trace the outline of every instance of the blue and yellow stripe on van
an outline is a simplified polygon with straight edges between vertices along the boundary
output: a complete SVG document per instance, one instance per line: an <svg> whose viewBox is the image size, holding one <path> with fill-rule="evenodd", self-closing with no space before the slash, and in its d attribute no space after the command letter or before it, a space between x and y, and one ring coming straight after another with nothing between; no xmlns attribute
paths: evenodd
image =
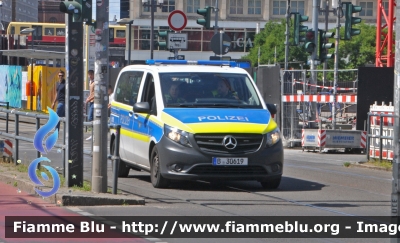
<svg viewBox="0 0 400 243"><path fill-rule="evenodd" d="M157 143L159 142L163 134L163 123L157 117L146 114L136 113L138 119L134 119L128 115L130 110L131 112L132 107L128 105L121 104L113 101L111 109L111 123L121 124L121 134L128 137L148 143L153 136ZM128 119L123 116L131 118L129 123L121 122L121 118ZM134 124L131 120L135 120Z"/></svg>
<svg viewBox="0 0 400 243"><path fill-rule="evenodd" d="M165 123L169 125L191 133L251 133L264 134L273 130L277 127L277 124L272 120L269 111L262 109L225 109L217 108L219 109L207 108L166 108L161 115L161 120Z"/></svg>

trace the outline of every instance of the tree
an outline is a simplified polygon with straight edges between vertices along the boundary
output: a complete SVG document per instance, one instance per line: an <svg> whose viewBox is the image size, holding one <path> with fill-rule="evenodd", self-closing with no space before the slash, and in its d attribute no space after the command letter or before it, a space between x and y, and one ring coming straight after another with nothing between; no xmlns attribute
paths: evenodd
<svg viewBox="0 0 400 243"><path fill-rule="evenodd" d="M375 63L376 28L377 27L363 23L357 25L357 28L361 30L361 34L357 36L353 36L351 40L340 40L339 45L339 69L353 69ZM260 64L275 64L275 46L276 48L276 63L284 63L285 59L285 46L284 42L285 38L286 18L279 21L269 21L261 32L255 36L254 46L248 55L244 56L243 59L251 60L252 66L257 66L258 60L258 47L260 47L261 56L260 59ZM289 62L294 60L307 62L309 55L304 49L302 45L297 46L289 45ZM334 59L330 59L328 62L328 69L334 69ZM289 64L290 67L298 68L299 64ZM342 38L344 35L344 26L340 30ZM289 43L294 43L293 36L290 36L290 40ZM331 32L336 32L336 28L329 30ZM323 65L320 65L316 68L322 69ZM293 33L293 29L288 32Z"/></svg>
<svg viewBox="0 0 400 243"><path fill-rule="evenodd" d="M366 24L363 22L357 25L357 29L360 29L361 31L360 35L353 36L351 40L341 40L339 44L339 56L342 60L345 59L346 61L341 62L340 68L349 69L353 69L364 66L368 64L375 64L376 40L376 26ZM341 38L344 34L344 27L342 27L340 31Z"/></svg>
<svg viewBox="0 0 400 243"><path fill-rule="evenodd" d="M258 47L260 47L260 64L265 64L284 63L285 59L285 46L284 41L285 39L286 21L287 20L283 19L279 21L268 21L264 28L260 33L255 36L254 44L254 48L251 49L249 54L241 58L245 59L250 60L253 66L257 66L258 60ZM302 61L306 63L308 54L303 50L302 46L290 46L289 51L289 56L288 60L293 61ZM292 64L291 67L298 68L300 64ZM289 43L294 43L293 36L291 37ZM275 59L275 48L276 50L276 62Z"/></svg>

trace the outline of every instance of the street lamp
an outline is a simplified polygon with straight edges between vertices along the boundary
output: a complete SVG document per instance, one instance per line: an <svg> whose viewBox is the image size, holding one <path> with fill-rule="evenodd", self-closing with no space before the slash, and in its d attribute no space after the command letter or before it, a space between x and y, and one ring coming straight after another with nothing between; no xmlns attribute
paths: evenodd
<svg viewBox="0 0 400 243"><path fill-rule="evenodd" d="M33 110L33 92L34 92L33 88L34 84L33 79L33 68L34 70L33 63L33 54L32 52L31 61L31 76L30 93L30 110ZM24 35L28 35L30 33L32 34L31 47L33 53L33 34L34 34L36 29L34 28L26 28L22 30L21 29L20 34Z"/></svg>
<svg viewBox="0 0 400 243"><path fill-rule="evenodd" d="M150 7L151 16L151 20L150 41L150 55L151 53L150 59L153 59L154 40L154 33L153 35L154 29L154 7L160 7L160 9L163 5L164 0L157 0L158 4L154 1L156 0L150 0L150 2L149 4L148 2L149 0L142 0L142 3L144 7Z"/></svg>
<svg viewBox="0 0 400 243"><path fill-rule="evenodd" d="M128 42L129 40L128 49L128 65L132 64L131 63L131 27L134 21L135 20L131 20L127 18L123 18L116 22L121 25L127 25L128 23L129 27Z"/></svg>

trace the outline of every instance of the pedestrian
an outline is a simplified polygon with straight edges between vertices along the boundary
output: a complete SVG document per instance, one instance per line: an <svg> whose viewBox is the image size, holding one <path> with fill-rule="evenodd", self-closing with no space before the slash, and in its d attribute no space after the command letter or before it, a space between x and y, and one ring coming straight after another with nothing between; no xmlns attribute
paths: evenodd
<svg viewBox="0 0 400 243"><path fill-rule="evenodd" d="M94 72L93 70L89 70L88 73L89 79L90 85L89 83L89 88L90 92L88 97L86 100L86 107L89 103L89 108L88 121L93 121L94 105L94 91L95 87L94 78ZM92 136L91 136L86 139L87 140L91 140L92 138Z"/></svg>
<svg viewBox="0 0 400 243"><path fill-rule="evenodd" d="M36 97L37 95L37 109L35 110L39 111L42 111L41 102L41 76L38 81L38 85L37 92Z"/></svg>
<svg viewBox="0 0 400 243"><path fill-rule="evenodd" d="M108 106L108 117L110 117L110 114L111 104L114 98L113 91L113 89L111 85L109 85L108 88L109 103Z"/></svg>
<svg viewBox="0 0 400 243"><path fill-rule="evenodd" d="M57 83L56 92L56 96L52 104L52 107L51 107L54 111L54 107L56 102L58 103L57 106L56 112L59 117L65 117L65 82L64 75L65 75L64 71L60 70L58 74L59 82ZM56 127L59 132L60 123L61 122L59 122Z"/></svg>

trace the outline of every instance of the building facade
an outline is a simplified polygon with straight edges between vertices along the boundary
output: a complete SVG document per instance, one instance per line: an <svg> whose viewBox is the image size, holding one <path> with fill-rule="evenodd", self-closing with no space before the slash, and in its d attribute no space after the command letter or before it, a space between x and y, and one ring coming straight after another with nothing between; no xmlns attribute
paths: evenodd
<svg viewBox="0 0 400 243"><path fill-rule="evenodd" d="M285 18L287 7L287 0L218 0L219 17L218 20L218 30L223 32L229 36L232 42L231 49L227 55L234 59L237 59L248 53L253 46L254 37L256 33L258 23L261 30L269 20L279 20ZM169 29L167 20L170 13L174 10L182 10L186 15L188 20L186 28L180 32L188 34L188 49L179 53L185 55L186 60L193 59L207 59L214 54L211 49L210 40L215 34L214 30L206 30L196 23L196 20L203 17L197 14L197 9L203 8L207 6L215 7L217 0L164 0L162 7L155 7L154 18L154 37L155 43L154 50L154 59L167 58L174 55L167 51L163 50L156 46L158 41L165 41L158 36L158 31L164 31ZM151 16L150 7L142 5L142 0L129 0L129 10L125 9L121 12L121 16L126 17L129 11L129 18L135 20L132 27L131 48L131 55L133 60L144 60L149 58ZM348 0L355 5L362 6L363 10L358 15L367 23L376 24L377 4L375 0ZM309 16L309 20L303 24L309 27L312 27L313 0L291 0L291 13L297 12L303 15ZM318 20L320 29L325 29L325 17L324 6L322 5ZM336 17L331 11L328 16L328 29L334 28L336 23ZM332 1L338 0L321 0L322 4L327 2L330 10L332 10ZM214 17L215 13L213 12L212 16L211 26L215 25ZM121 0L121 9L123 5L127 1ZM155 3L159 1L154 0Z"/></svg>
<svg viewBox="0 0 400 243"><path fill-rule="evenodd" d="M61 12L60 12L59 8L60 4L60 1L52 0L53 1L47 0L45 1L39 1L38 4L38 22L47 23L65 23L65 14Z"/></svg>
<svg viewBox="0 0 400 243"><path fill-rule="evenodd" d="M12 21L25 22L37 22L38 20L38 0L12 0Z"/></svg>
<svg viewBox="0 0 400 243"><path fill-rule="evenodd" d="M6 30L9 23L13 21L24 22L38 22L38 0L1 0L0 9L0 20L1 24L0 29Z"/></svg>

